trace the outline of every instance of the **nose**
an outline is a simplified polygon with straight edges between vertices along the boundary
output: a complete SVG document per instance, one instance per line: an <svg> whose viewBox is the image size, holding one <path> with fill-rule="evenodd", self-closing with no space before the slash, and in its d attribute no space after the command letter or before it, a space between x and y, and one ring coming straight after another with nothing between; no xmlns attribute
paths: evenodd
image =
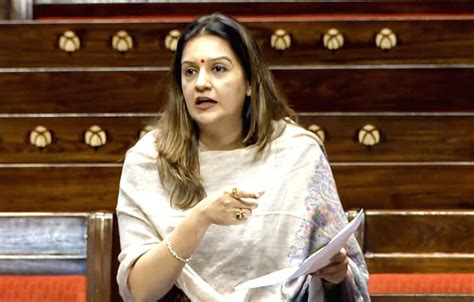
<svg viewBox="0 0 474 302"><path fill-rule="evenodd" d="M205 68L201 68L199 71L196 81L196 89L199 90L205 90L205 89L210 87L210 85L207 70L206 72Z"/></svg>

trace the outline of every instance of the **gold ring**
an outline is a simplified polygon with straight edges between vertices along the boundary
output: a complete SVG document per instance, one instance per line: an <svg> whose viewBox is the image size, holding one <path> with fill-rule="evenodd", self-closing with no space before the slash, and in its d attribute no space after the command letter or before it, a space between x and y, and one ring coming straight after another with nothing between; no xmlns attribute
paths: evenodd
<svg viewBox="0 0 474 302"><path fill-rule="evenodd" d="M239 199L238 193L238 189L234 187L233 189L232 187L231 195L233 198L238 199Z"/></svg>
<svg viewBox="0 0 474 302"><path fill-rule="evenodd" d="M234 216L236 220L243 220L247 218L247 216L243 211L243 209L238 209L240 210L236 212Z"/></svg>

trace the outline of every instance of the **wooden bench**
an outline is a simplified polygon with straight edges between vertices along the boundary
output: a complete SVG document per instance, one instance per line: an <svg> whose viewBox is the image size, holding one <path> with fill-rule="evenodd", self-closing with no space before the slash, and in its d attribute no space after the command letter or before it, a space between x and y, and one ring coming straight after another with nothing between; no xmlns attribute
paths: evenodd
<svg viewBox="0 0 474 302"><path fill-rule="evenodd" d="M110 301L111 266L112 244L112 214L103 212L85 213L49 213L32 212L28 213L0 213L0 301L69 301L79 302L90 301L105 302Z"/></svg>
<svg viewBox="0 0 474 302"><path fill-rule="evenodd" d="M387 210L366 210L363 231L358 234L358 239L364 243L363 247L370 275L370 290L373 301L474 301L474 236L474 211L409 211Z"/></svg>

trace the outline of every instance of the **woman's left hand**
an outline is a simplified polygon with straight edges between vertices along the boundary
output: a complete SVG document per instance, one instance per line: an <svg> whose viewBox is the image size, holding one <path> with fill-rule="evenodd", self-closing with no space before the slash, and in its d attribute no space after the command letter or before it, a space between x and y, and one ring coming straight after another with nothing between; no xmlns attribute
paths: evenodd
<svg viewBox="0 0 474 302"><path fill-rule="evenodd" d="M334 284L338 284L344 280L346 276L348 268L348 263L347 252L343 247L331 260L330 264L316 272L311 274L313 277L317 277L321 278L330 283Z"/></svg>

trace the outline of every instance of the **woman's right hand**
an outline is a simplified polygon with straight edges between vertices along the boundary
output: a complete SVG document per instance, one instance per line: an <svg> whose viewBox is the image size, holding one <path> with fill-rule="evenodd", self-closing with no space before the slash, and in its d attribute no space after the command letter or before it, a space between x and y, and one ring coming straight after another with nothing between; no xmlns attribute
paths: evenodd
<svg viewBox="0 0 474 302"><path fill-rule="evenodd" d="M252 211L258 207L257 199L263 195L264 191L255 193L242 191L235 188L228 192L222 192L213 194L208 196L202 200L194 207L194 211L197 211L198 216L207 224L226 225L236 225L243 224L252 215Z"/></svg>

